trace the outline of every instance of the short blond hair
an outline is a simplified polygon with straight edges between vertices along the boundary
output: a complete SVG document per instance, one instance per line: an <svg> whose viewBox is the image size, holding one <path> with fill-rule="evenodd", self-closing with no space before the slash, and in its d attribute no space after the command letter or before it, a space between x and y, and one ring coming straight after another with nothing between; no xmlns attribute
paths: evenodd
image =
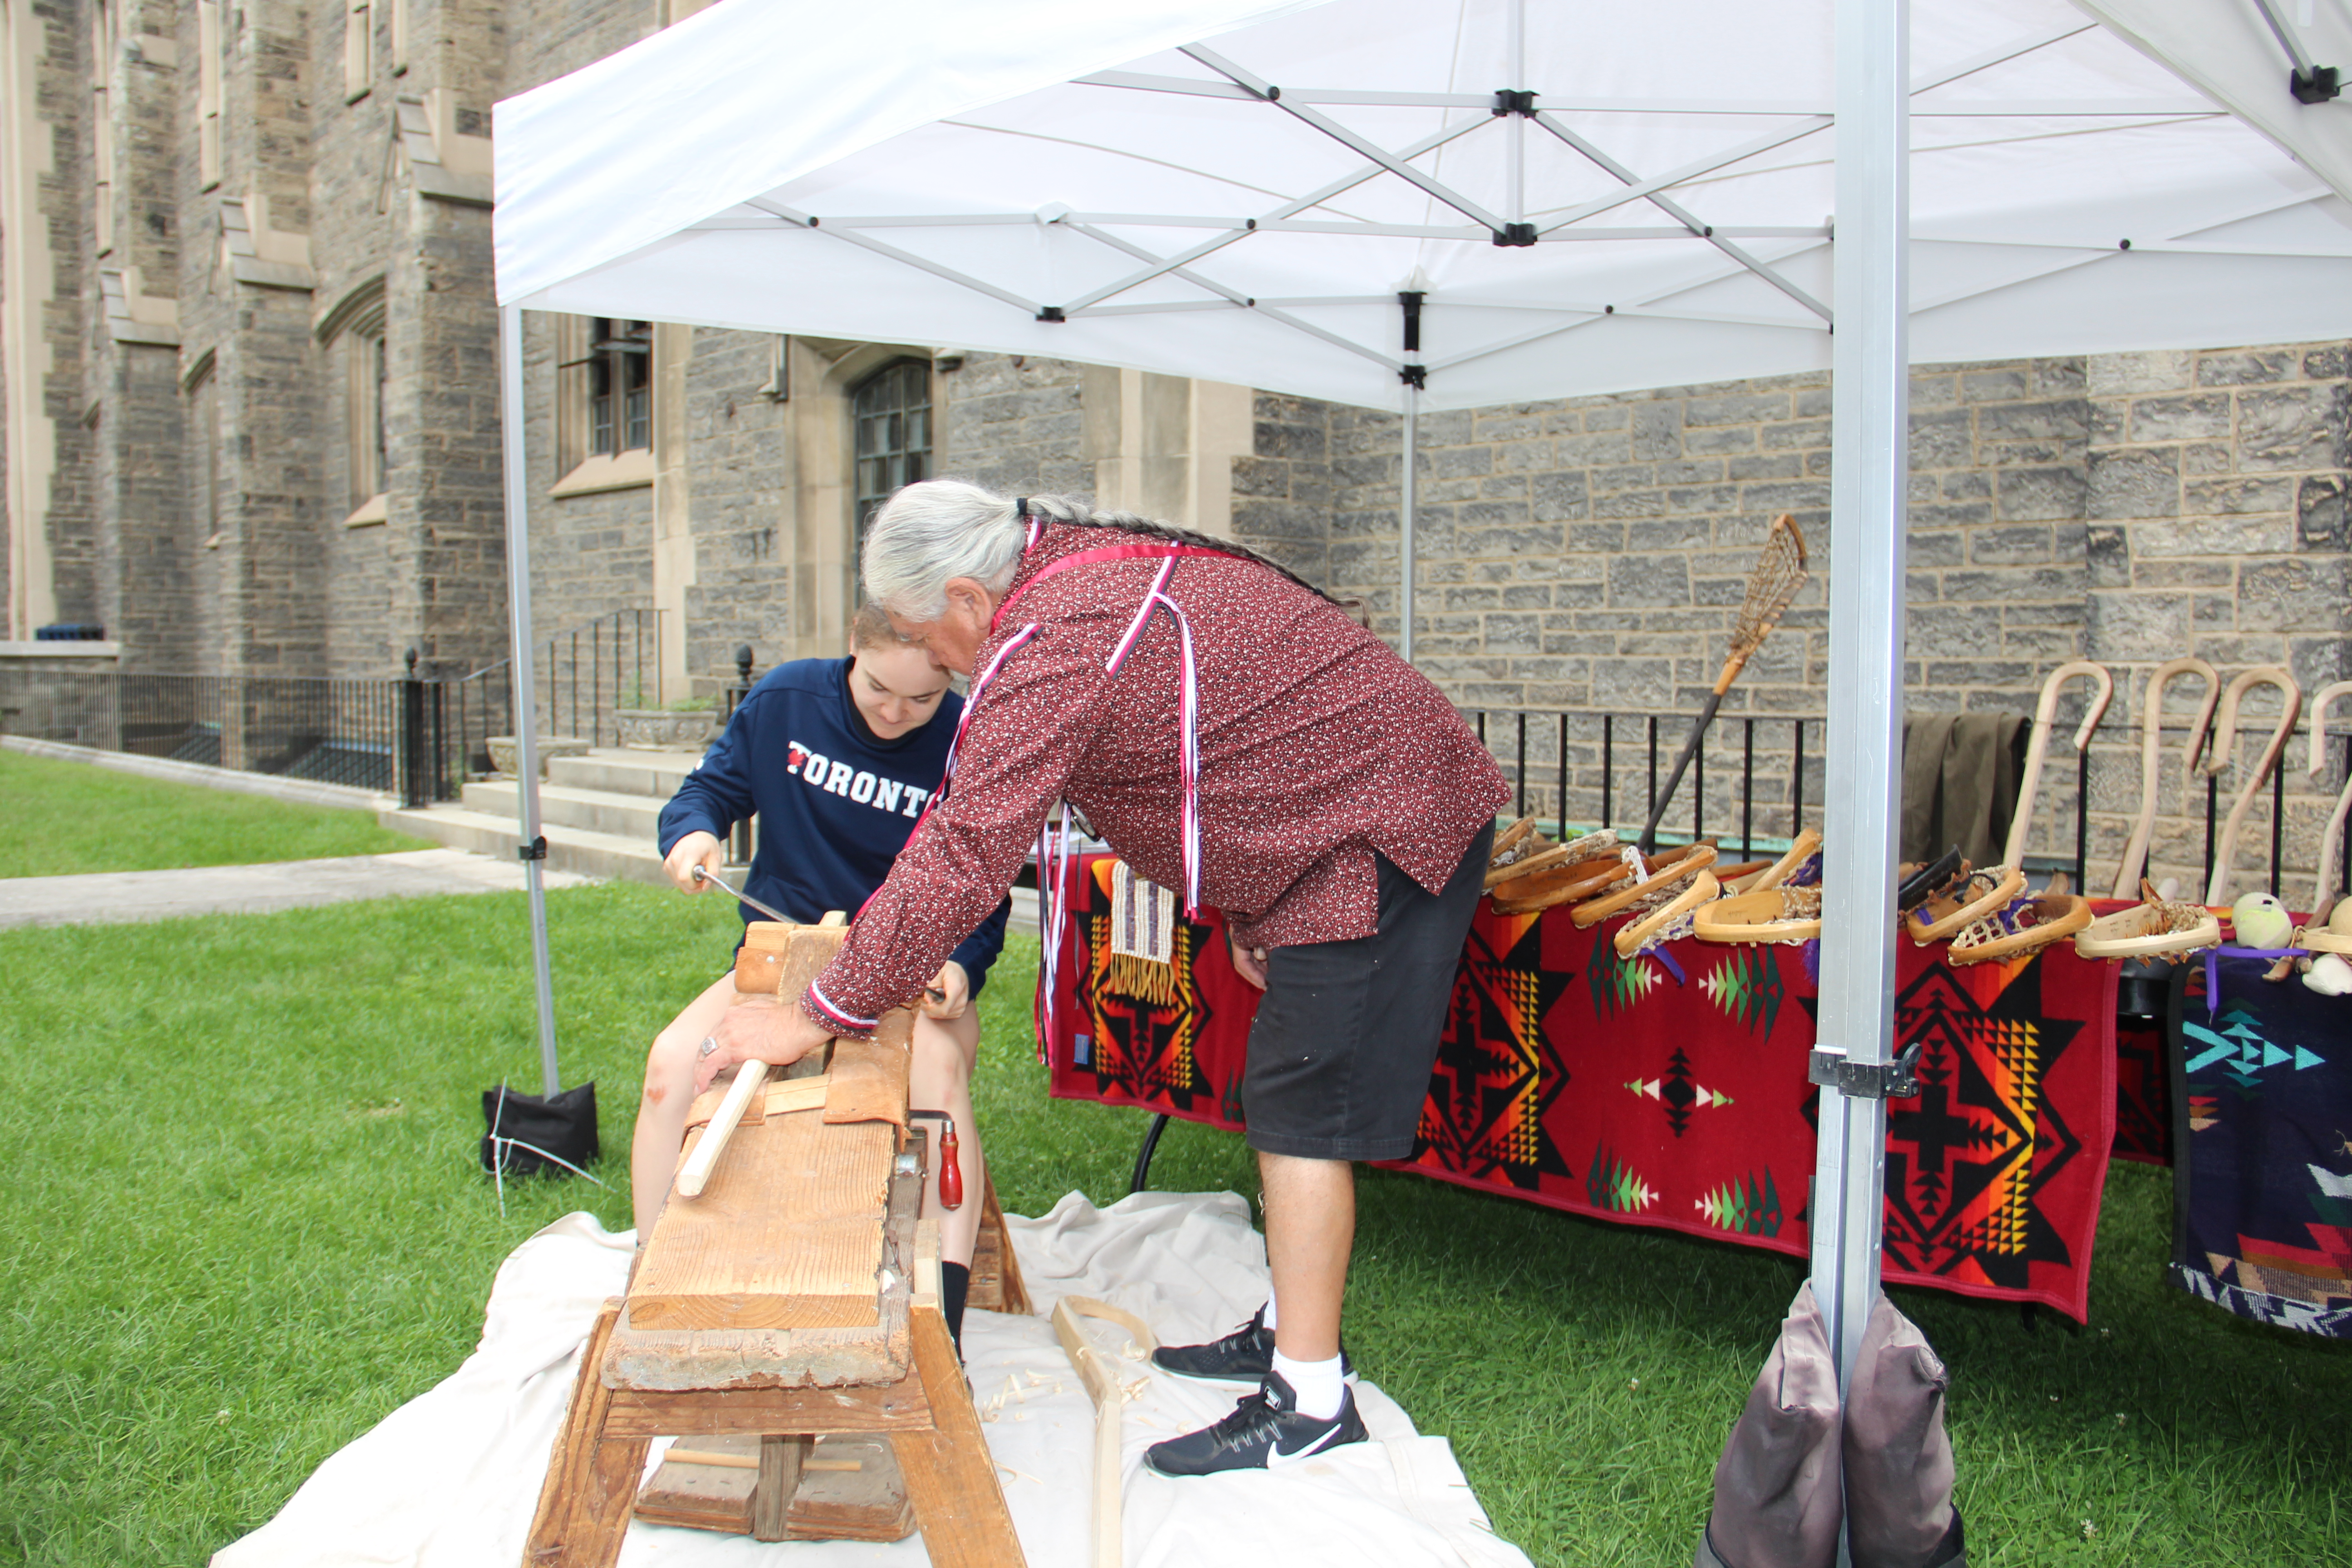
<svg viewBox="0 0 2352 1568"><path fill-rule="evenodd" d="M851 629L851 642L854 650L876 649L883 650L908 646L878 603L869 600L859 606L853 619Z"/></svg>

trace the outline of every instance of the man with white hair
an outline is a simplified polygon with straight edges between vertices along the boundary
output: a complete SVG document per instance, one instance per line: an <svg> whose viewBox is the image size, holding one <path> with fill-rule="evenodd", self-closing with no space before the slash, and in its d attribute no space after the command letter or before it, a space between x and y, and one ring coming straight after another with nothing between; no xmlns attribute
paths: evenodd
<svg viewBox="0 0 2352 1568"><path fill-rule="evenodd" d="M1153 1468L1177 1476L1278 1465L1366 1436L1347 1383L1339 1331L1355 1219L1352 1161L1407 1157L1506 786L1491 759L1441 692L1314 586L1236 544L1049 497L1008 499L956 480L930 480L904 488L870 521L862 562L867 593L939 667L974 677L944 786L833 963L799 1000L730 1011L699 1081L744 1058L791 1063L830 1035L856 1036L920 987L956 942L1002 898L1056 801L1073 804L1139 875L1180 891L1189 910L1222 910L1237 970L1266 992L1252 1030L1242 1094L1248 1140L1259 1155L1274 1295L1252 1321L1216 1342L1156 1352L1168 1372L1256 1386L1225 1419L1150 1450Z"/></svg>

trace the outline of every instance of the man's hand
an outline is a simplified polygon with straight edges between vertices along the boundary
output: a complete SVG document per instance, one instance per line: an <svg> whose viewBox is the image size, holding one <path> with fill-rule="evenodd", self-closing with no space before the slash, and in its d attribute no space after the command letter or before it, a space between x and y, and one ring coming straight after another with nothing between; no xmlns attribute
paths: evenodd
<svg viewBox="0 0 2352 1568"><path fill-rule="evenodd" d="M1230 960L1235 972L1246 982L1262 992L1267 988L1267 973L1265 964L1268 951L1262 947L1245 947L1235 942L1229 927L1225 932Z"/></svg>
<svg viewBox="0 0 2352 1568"><path fill-rule="evenodd" d="M920 1005L923 1015L939 1021L950 1021L962 1016L969 1008L971 1000L969 978L960 963L950 960L945 963L928 987Z"/></svg>
<svg viewBox="0 0 2352 1568"><path fill-rule="evenodd" d="M724 868L720 841L709 833L697 830L677 841L662 863L665 872L680 890L690 894L703 892L710 884L696 879L694 869L699 866L715 876Z"/></svg>
<svg viewBox="0 0 2352 1568"><path fill-rule="evenodd" d="M718 1047L697 1061L696 1092L706 1090L719 1074L745 1061L759 1060L773 1066L790 1065L821 1046L829 1036L808 1019L797 1003L799 998L740 997L722 1018L713 1035Z"/></svg>

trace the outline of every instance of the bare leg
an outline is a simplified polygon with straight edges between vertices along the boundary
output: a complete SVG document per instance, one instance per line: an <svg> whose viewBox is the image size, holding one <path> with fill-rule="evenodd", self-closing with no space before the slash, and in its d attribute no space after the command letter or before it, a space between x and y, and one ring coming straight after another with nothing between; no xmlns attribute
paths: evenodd
<svg viewBox="0 0 2352 1568"><path fill-rule="evenodd" d="M940 1163L935 1147L924 1202L924 1214L941 1221L941 1260L969 1266L972 1258L982 1215L985 1167L969 1089L978 1055L979 1018L976 1008L968 1008L961 1017L942 1022L919 1014L913 1033L909 1097L911 1108L946 1111L955 1119L959 1143L959 1168L964 1180L962 1206L951 1211L941 1207L938 1186ZM938 1122L928 1121L925 1128L937 1137Z"/></svg>
<svg viewBox="0 0 2352 1568"><path fill-rule="evenodd" d="M678 1162L688 1113L691 1106L697 1058L700 1042L713 1031L736 994L731 971L719 976L656 1036L649 1053L644 1089L632 1142L631 1185L638 1243L643 1246L666 1202Z"/></svg>
<svg viewBox="0 0 2352 1568"><path fill-rule="evenodd" d="M1258 1155L1265 1199L1266 1244L1278 1310L1276 1342L1281 1353L1297 1362L1320 1362L1339 1355L1340 1319L1355 1225L1355 1197L1351 1163L1302 1158L1263 1152Z"/></svg>

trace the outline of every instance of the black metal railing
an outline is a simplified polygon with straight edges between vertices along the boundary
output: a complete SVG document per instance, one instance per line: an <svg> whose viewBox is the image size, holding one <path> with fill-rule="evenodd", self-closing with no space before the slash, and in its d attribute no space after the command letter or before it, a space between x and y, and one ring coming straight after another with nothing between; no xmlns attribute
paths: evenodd
<svg viewBox="0 0 2352 1568"><path fill-rule="evenodd" d="M1637 829L1654 812L1664 773L1687 730L1689 715L1475 709L1463 710L1513 787L1513 813L1537 816L1559 834L1610 826ZM1804 827L1822 829L1824 720L1818 716L1718 715L1708 727L1659 827L1662 841L1679 843L1712 837L1743 860L1780 850ZM2073 816L2072 857L2044 852L2026 857L2036 869L2070 869L2075 889L2104 894L2108 886L2088 887L2094 815L2127 835L2140 799L2140 731L2116 726L2067 763L2075 717L2061 717L2044 763L2043 788L2073 773L2072 798L2055 805ZM2283 898L2288 820L2286 774L2311 753L2308 722L2295 730L2263 786L2269 795L2267 888ZM2189 790L2203 795L2202 877L2210 883L2226 806L2223 775L2216 772ZM2226 765L2227 795L2235 795L2270 737L2271 721L2250 717ZM2186 725L2168 728L2158 825L2194 816L2162 805L2181 797L2180 746ZM2317 787L2323 821L2352 770L2352 733L2331 738L2342 762ZM2352 889L2352 828L2336 843L2336 892ZM2249 819L2240 845L2260 829ZM1709 753L1719 760L1711 782ZM1736 758L1736 775L1720 761ZM2110 833L2118 854L2123 837Z"/></svg>
<svg viewBox="0 0 2352 1568"><path fill-rule="evenodd" d="M74 672L0 672L0 705L11 709L11 732L117 752L402 795L419 805L436 795L428 740L436 731L427 683L408 680Z"/></svg>
<svg viewBox="0 0 2352 1568"><path fill-rule="evenodd" d="M662 611L648 607L614 610L583 626L547 637L535 650L533 675L540 733L583 739L593 745L620 744L618 709L663 707L666 698L658 656ZM449 738L460 773L485 773L495 770L487 743L491 737L515 735L516 696L512 658L489 663L448 683Z"/></svg>

